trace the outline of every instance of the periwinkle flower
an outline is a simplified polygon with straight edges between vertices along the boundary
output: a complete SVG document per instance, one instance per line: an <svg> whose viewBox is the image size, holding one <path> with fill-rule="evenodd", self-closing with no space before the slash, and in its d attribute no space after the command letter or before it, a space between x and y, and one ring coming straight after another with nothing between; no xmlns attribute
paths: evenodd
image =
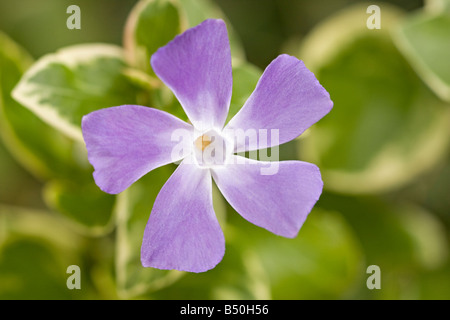
<svg viewBox="0 0 450 320"><path fill-rule="evenodd" d="M323 185L319 170L315 165L300 161L277 161L277 171L271 174L262 173L272 163L244 158L235 153L271 147L287 142L297 137L331 110L332 104L328 93L300 60L288 55L280 55L267 67L252 94L238 113L225 125L232 93L232 73L230 47L225 23L220 20L208 20L188 30L157 51L151 58L151 65L155 73L175 94L192 124L187 123L163 111L143 106L127 105L98 110L83 117L82 129L88 152L88 157L95 170L94 177L97 185L105 192L115 194L120 193L152 169L181 160L178 167L159 192L146 225L141 251L141 261L144 267L203 272L215 267L222 260L225 250L225 239L213 209L212 194L212 178L231 206L247 220L278 235L291 238L296 236L310 211L320 196ZM273 132L277 139L236 139L235 132ZM184 132L183 148L175 152L181 142L174 138L174 132Z"/></svg>

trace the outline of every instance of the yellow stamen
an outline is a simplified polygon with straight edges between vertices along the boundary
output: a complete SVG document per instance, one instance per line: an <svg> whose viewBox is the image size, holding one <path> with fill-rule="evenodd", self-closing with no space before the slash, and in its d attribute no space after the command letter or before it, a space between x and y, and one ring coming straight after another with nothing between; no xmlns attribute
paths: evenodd
<svg viewBox="0 0 450 320"><path fill-rule="evenodd" d="M209 136L205 135L202 135L196 139L194 143L196 147L202 151L210 144L211 144L211 140Z"/></svg>

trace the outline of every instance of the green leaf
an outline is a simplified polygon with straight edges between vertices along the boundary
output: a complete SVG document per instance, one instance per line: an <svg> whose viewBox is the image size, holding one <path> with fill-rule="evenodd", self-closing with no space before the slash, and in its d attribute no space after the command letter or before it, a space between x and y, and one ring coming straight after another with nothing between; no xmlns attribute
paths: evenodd
<svg viewBox="0 0 450 320"><path fill-rule="evenodd" d="M85 278L82 277L82 290L69 290L65 284L69 276L66 272L68 266L75 265L83 266L78 254L82 239L72 232L59 221L46 212L32 211L23 209L0 206L0 219L1 223L0 238L0 293L0 299L70 299L88 297L92 292Z"/></svg>
<svg viewBox="0 0 450 320"><path fill-rule="evenodd" d="M187 21L187 26L192 27L199 24L205 20L214 18L217 19L224 19L224 16L220 9L213 1L207 0L177 0L178 3Z"/></svg>
<svg viewBox="0 0 450 320"><path fill-rule="evenodd" d="M183 273L175 271L168 271L142 267L140 260L140 252L144 230L148 220L155 199L159 191L173 171L172 165L159 168L147 174L122 193L118 195L116 214L117 224L116 247L116 276L117 280L118 294L124 298L135 297L171 284L179 278Z"/></svg>
<svg viewBox="0 0 450 320"><path fill-rule="evenodd" d="M252 251L243 249L240 243L227 241L225 255L223 259L215 268L204 273L187 273L178 281L174 285L165 287L158 291L151 294L150 298L158 299L201 300L217 299L222 300L266 300L271 298L269 280L267 275L261 264L261 259Z"/></svg>
<svg viewBox="0 0 450 320"><path fill-rule="evenodd" d="M98 234L103 233L111 229L110 223L114 198L100 191L95 185L92 178L91 170L87 162L86 150L83 144L71 140L38 118L35 114L12 99L10 93L30 63L30 59L24 51L5 36L0 34L0 40L2 44L0 52L0 98L1 125L0 132L11 152L27 169L43 180L56 179L49 183L46 189L46 199L48 205L64 215L92 234ZM17 183L26 183L25 181L21 181L18 176ZM8 190L16 190L9 184Z"/></svg>
<svg viewBox="0 0 450 320"><path fill-rule="evenodd" d="M450 300L450 286L447 284L450 283L450 260L448 260L447 264L436 270L428 272L423 272L417 280L416 292L419 291L421 296L417 297L414 297L414 299L419 300Z"/></svg>
<svg viewBox="0 0 450 320"><path fill-rule="evenodd" d="M303 158L320 166L326 189L347 193L370 193L388 190L405 184L433 166L443 157L450 137L448 133L450 117L450 108L437 98L422 82L395 48L389 34L390 26L394 25L399 13L387 6L382 8L383 14L383 26L381 30L368 30L360 21L361 5L330 18L309 36L300 55L316 75L321 83L330 94L334 104L333 111L311 128L309 134L300 143Z"/></svg>
<svg viewBox="0 0 450 320"><path fill-rule="evenodd" d="M216 18L225 19L219 7L209 0L145 0L137 3L129 16L126 27L124 41L125 53L128 64L135 69L126 69L126 74L134 81L151 92L151 104L155 107L170 113L185 121L188 120L181 106L171 91L156 77L151 69L150 58L157 49L165 45L186 29L197 25L208 18ZM241 63L244 57L243 50L229 22L227 26L231 45L231 52L236 63L238 76L242 75L243 79L237 78L233 91L233 96L238 96L232 100L232 111L229 115L234 115L237 108L233 102L241 98L241 93L248 88L248 84L252 84L252 76L258 72L256 68ZM150 73L145 77L143 73Z"/></svg>
<svg viewBox="0 0 450 320"><path fill-rule="evenodd" d="M448 0L426 0L425 3L425 10L430 13L441 13L445 11L446 12L450 13L450 1Z"/></svg>
<svg viewBox="0 0 450 320"><path fill-rule="evenodd" d="M221 19L226 22L227 26L231 49L231 54L234 59L245 60L245 54L240 40L237 34L228 20L220 8L214 1L208 0L177 0L186 21L184 24L186 29L189 27L193 27L199 24L206 19Z"/></svg>
<svg viewBox="0 0 450 320"><path fill-rule="evenodd" d="M447 245L445 239L445 232L440 224L432 215L420 208L404 204L394 204L375 198L339 196L326 193L322 198L321 205L327 209L332 208L342 213L355 231L362 244L368 262L385 266L391 269L416 270L420 268L437 266L442 263L446 255Z"/></svg>
<svg viewBox="0 0 450 320"><path fill-rule="evenodd" d="M450 190L450 157L448 157L446 162L435 168L432 173L423 179L418 180L417 183L410 188L412 190L407 190L407 197L412 201L417 202L431 211L437 214L450 226L450 198L448 195L448 190Z"/></svg>
<svg viewBox="0 0 450 320"><path fill-rule="evenodd" d="M288 239L274 235L263 229L252 225L246 221L239 218L237 212L229 216L235 218L230 224L238 227L228 235L228 240L241 246L243 251L250 251L261 259L260 265L269 278L271 297L275 299L334 299L343 298L345 293L353 287L361 272L361 266L362 254L360 250L359 243L353 232L344 219L337 212L321 210L317 208L311 212L296 238Z"/></svg>
<svg viewBox="0 0 450 320"><path fill-rule="evenodd" d="M450 51L450 9L449 1L442 1L441 5L433 6L433 10L425 10L417 14L410 16L402 22L394 34L395 42L399 49L410 62L413 68L436 94L442 99L450 103L450 64L448 54ZM445 4L448 8L445 12Z"/></svg>
<svg viewBox="0 0 450 320"><path fill-rule="evenodd" d="M41 184L20 166L6 149L2 142L0 140L0 173L1 177L0 190L0 202L12 205L24 205L34 207L40 207L43 205L40 197L41 193Z"/></svg>
<svg viewBox="0 0 450 320"><path fill-rule="evenodd" d="M381 290L368 290L363 280L359 284L359 288L355 293L359 298L408 299L415 299L420 298L420 294L414 286L414 282L421 274L442 268L448 262L448 245L446 229L434 215L419 207L403 203L394 203L371 197L358 197L340 196L326 193L321 196L320 206L328 210L335 210L341 213L352 228L358 239L365 257L365 269L370 265L376 265L380 267L382 277Z"/></svg>
<svg viewBox="0 0 450 320"><path fill-rule="evenodd" d="M224 258L213 270L199 274L187 274L175 284L155 293L152 297L159 299L312 299L334 299L343 298L354 286L364 272L361 267L363 257L356 237L339 213L316 209L312 212L296 238L290 239L277 236L244 220L229 206L228 223L222 226L226 241L226 249Z"/></svg>
<svg viewBox="0 0 450 320"><path fill-rule="evenodd" d="M152 90L152 101L155 106L159 109L169 113L173 115L186 122L190 122L183 108L178 100L170 89L164 85L158 90Z"/></svg>
<svg viewBox="0 0 450 320"><path fill-rule="evenodd" d="M229 113L226 122L228 122L242 107L248 98L254 90L258 81L262 74L260 69L246 62L243 62L233 66L233 84L232 95Z"/></svg>
<svg viewBox="0 0 450 320"><path fill-rule="evenodd" d="M78 183L76 181L64 180L52 180L44 187L44 198L48 206L57 211L70 220L75 223L79 230L90 235L98 236L111 232L113 225L113 211L115 200L115 196L107 194L100 190L93 179L90 175L86 182Z"/></svg>
<svg viewBox="0 0 450 320"><path fill-rule="evenodd" d="M13 97L33 112L44 121L72 138L76 140L82 141L81 126L81 119L83 115L98 109L126 104L145 104L149 101L138 101L138 96L142 96L143 92L122 73L125 67L121 48L112 45L96 44L87 44L65 48L55 53L42 57L27 71L13 91Z"/></svg>
<svg viewBox="0 0 450 320"><path fill-rule="evenodd" d="M150 59L157 49L165 45L172 40L183 31L199 24L206 19L216 18L226 20L219 7L209 0L144 0L137 3L130 14L127 21L125 29L124 43L126 58L130 66L154 75L153 71L151 70ZM231 47L231 51L233 58L243 60L245 56L241 45L236 34L230 24L227 21L227 27L229 35Z"/></svg>
<svg viewBox="0 0 450 320"><path fill-rule="evenodd" d="M142 296L146 296L162 289L170 286L181 278L186 273L173 270L169 271L142 267L140 259L140 253L143 237L144 230L150 215L155 200L157 195L164 184L174 171L174 165L168 165L152 171L133 184L130 188L119 194L116 209L117 222L116 255L116 273L119 296L126 298ZM224 224L226 212L223 198L218 191L217 188L213 188L213 199L214 209L220 223Z"/></svg>
<svg viewBox="0 0 450 320"><path fill-rule="evenodd" d="M172 1L164 0L147 0L138 2L130 14L127 21L125 31L124 44L127 61L131 66L150 73L151 69L150 62L150 58L155 51L160 47L164 46L178 34L180 33L180 22L179 13L177 8Z"/></svg>
<svg viewBox="0 0 450 320"><path fill-rule="evenodd" d="M5 35L0 32L0 131L1 136L12 155L27 169L35 175L41 178L47 178L62 175L69 176L77 166L73 151L73 142L35 116L32 112L17 103L11 96L11 91L18 82L25 71L31 64L31 59L27 53Z"/></svg>

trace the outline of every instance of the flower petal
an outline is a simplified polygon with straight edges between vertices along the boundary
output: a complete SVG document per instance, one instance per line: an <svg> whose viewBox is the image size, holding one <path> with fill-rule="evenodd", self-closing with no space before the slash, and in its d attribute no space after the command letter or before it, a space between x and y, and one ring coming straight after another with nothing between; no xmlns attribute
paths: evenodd
<svg viewBox="0 0 450 320"><path fill-rule="evenodd" d="M333 104L328 93L319 83L312 72L307 69L303 62L294 57L287 55L280 55L266 68L257 85L255 90L238 113L230 120L225 129L257 130L266 129L269 139L259 139L259 141L246 141L236 145L236 152L266 148L287 142L302 134L306 129L326 115L331 109ZM278 130L279 141L272 141L270 134L273 129Z"/></svg>
<svg viewBox="0 0 450 320"><path fill-rule="evenodd" d="M180 142L173 139L172 135L178 130L180 135L189 135L193 133L192 126L165 112L147 107L134 105L121 106L97 110L83 117L82 122L82 131L88 152L88 159L95 169L94 176L96 183L103 191L113 194L120 193L145 174L157 167L180 160L185 155L173 154L173 150Z"/></svg>
<svg viewBox="0 0 450 320"><path fill-rule="evenodd" d="M163 187L157 197L145 230L141 251L141 261L144 267L152 267L162 269L173 269L192 272L203 272L213 268L222 260L225 250L225 240L220 226L214 213L212 199L212 180L209 170L200 169L194 164L189 163L186 158L179 166Z"/></svg>
<svg viewBox="0 0 450 320"><path fill-rule="evenodd" d="M174 93L183 107L190 120L197 129L216 127L222 128L227 116L231 98L232 86L232 73L230 48L226 26L222 20L214 20L210 19L176 37L164 47L160 48L151 58L151 64L154 71L158 76Z"/></svg>
<svg viewBox="0 0 450 320"><path fill-rule="evenodd" d="M213 177L218 187L226 199L237 212L246 219L256 225L264 228L278 235L291 238L296 236L307 216L320 196L323 185L318 167L312 164L299 161L265 162L248 159L238 156L234 156L233 163L212 170Z"/></svg>

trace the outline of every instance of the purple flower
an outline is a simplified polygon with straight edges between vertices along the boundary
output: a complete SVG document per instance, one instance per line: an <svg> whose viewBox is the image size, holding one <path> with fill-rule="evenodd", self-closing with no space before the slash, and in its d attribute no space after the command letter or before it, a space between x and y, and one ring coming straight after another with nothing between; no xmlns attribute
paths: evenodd
<svg viewBox="0 0 450 320"><path fill-rule="evenodd" d="M278 235L291 238L295 237L321 193L323 185L319 170L314 164L298 161L276 162L276 171L265 175L263 170L274 163L242 158L235 153L270 147L287 142L297 137L331 110L332 104L328 93L301 61L292 56L280 55L266 69L252 94L240 111L224 126L228 113L232 91L232 73L230 47L225 23L220 20L208 20L188 30L157 51L152 57L151 64L155 73L175 94L190 120L191 125L163 111L143 106L127 105L98 110L83 117L82 129L90 163L95 167L94 178L98 186L105 192L115 194L119 193L150 171L166 164L181 160L180 164L158 194L145 230L141 251L141 260L144 267L203 272L215 267L222 260L225 250L225 240L213 209L212 196L212 177L226 199L236 211L249 221ZM236 132L257 132L256 139L240 139ZM182 133L183 141L174 138L176 132ZM267 142L268 132L273 139Z"/></svg>

